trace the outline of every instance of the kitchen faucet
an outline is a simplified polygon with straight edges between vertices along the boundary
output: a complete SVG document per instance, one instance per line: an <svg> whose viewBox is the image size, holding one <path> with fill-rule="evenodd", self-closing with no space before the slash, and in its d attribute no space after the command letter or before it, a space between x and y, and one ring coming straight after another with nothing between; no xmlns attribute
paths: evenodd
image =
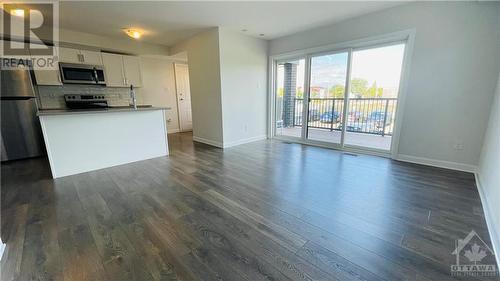
<svg viewBox="0 0 500 281"><path fill-rule="evenodd" d="M131 101L130 106L134 108L136 110L137 108L136 97L134 89L134 86L132 85L130 85L130 97Z"/></svg>

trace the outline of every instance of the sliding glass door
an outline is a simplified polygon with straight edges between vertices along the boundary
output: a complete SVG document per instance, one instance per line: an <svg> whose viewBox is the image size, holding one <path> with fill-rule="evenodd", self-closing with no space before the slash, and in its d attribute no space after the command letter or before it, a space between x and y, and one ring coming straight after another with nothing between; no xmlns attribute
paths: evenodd
<svg viewBox="0 0 500 281"><path fill-rule="evenodd" d="M394 45L356 50L352 51L352 60L349 97L347 110L346 127L344 145L360 147L372 149L389 151L391 147L399 89L405 44L397 44Z"/></svg>
<svg viewBox="0 0 500 281"><path fill-rule="evenodd" d="M308 115L307 138L316 141L320 141L337 144L341 144L342 127L343 119L343 111L345 100L345 92L347 79L348 63L348 52L330 54L314 56L310 58L310 71Z"/></svg>
<svg viewBox="0 0 500 281"><path fill-rule="evenodd" d="M281 61L277 63L276 72L276 90L275 125L276 123L275 134L278 136L283 136L300 138L302 135L303 127L303 111L304 107L303 103L304 99L304 87L305 65L306 61L305 58L298 58L296 59Z"/></svg>
<svg viewBox="0 0 500 281"><path fill-rule="evenodd" d="M389 152L391 148L393 131L394 131L400 81L405 50L405 42L394 43L360 48L350 48L335 52L306 55L302 57L276 62L276 82L275 135L298 138L305 142L320 143L337 147L349 147Z"/></svg>

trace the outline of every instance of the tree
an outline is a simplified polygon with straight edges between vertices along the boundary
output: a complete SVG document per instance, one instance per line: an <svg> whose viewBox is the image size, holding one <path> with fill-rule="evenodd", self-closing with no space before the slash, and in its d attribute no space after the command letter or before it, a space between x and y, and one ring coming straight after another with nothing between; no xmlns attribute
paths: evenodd
<svg viewBox="0 0 500 281"><path fill-rule="evenodd" d="M381 87L377 89L377 97L382 98L383 96L383 88Z"/></svg>
<svg viewBox="0 0 500 281"><path fill-rule="evenodd" d="M367 87L368 81L364 79L360 78L353 78L351 81L351 93L357 96L357 97L361 97L365 95L367 91Z"/></svg>
<svg viewBox="0 0 500 281"><path fill-rule="evenodd" d="M336 98L343 98L345 94L345 87L341 85L336 85L332 87L331 87L329 91L329 97Z"/></svg>
<svg viewBox="0 0 500 281"><path fill-rule="evenodd" d="M284 95L284 88L282 87L281 86L278 90L278 97L283 97Z"/></svg>
<svg viewBox="0 0 500 281"><path fill-rule="evenodd" d="M304 93L302 89L303 88L298 88L296 92L296 98L298 99L302 99L304 97Z"/></svg>

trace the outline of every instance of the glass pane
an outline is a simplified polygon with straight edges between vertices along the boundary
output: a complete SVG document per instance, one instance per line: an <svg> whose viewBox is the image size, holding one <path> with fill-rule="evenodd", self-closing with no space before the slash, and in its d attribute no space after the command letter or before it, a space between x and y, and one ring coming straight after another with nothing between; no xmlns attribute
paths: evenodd
<svg viewBox="0 0 500 281"><path fill-rule="evenodd" d="M276 95L276 135L297 137L301 137L302 125L302 114L304 93L304 89L305 59L298 59L285 62L278 63L277 68L277 79L276 83L277 87Z"/></svg>
<svg viewBox="0 0 500 281"><path fill-rule="evenodd" d="M346 122L346 127L345 144L384 150L390 150L397 103L405 44L399 44L390 46L354 51L352 55L352 64L349 101L348 104L348 116Z"/></svg>
<svg viewBox="0 0 500 281"><path fill-rule="evenodd" d="M334 143L340 143L341 139L341 127L343 115L343 109L345 94L345 86L347 73L348 53L330 54L311 58L310 96L309 105L308 130L308 139Z"/></svg>

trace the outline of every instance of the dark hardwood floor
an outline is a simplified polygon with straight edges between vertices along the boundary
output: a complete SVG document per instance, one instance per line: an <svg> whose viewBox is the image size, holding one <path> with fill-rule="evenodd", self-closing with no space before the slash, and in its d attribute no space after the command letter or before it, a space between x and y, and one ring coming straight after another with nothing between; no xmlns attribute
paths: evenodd
<svg viewBox="0 0 500 281"><path fill-rule="evenodd" d="M449 266L454 263L455 239L462 239L473 229L490 244L481 204L472 174L393 161L385 158L347 154L338 151L268 140L251 143L223 150L193 142L190 133L169 135L170 156L52 180L46 159L35 159L2 164L1 191L1 237L8 244L1 262L1 280L262 280L411 280L415 281L478 280L473 278L452 279Z"/></svg>

